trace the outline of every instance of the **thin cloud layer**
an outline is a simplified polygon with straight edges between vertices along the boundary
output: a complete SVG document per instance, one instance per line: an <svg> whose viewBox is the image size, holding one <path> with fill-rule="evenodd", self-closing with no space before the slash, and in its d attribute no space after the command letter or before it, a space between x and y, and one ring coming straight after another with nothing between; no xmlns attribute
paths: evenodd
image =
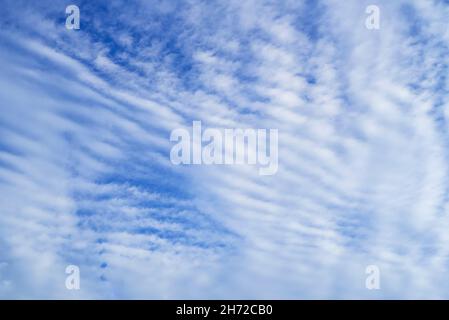
<svg viewBox="0 0 449 320"><path fill-rule="evenodd" d="M379 31L365 28L367 1L229 1L190 1L78 2L81 14L80 30L65 29L65 1L6 1L0 21L0 209L0 297L15 298L448 298L447 277L448 235L448 137L446 119L448 111L448 3L443 1L377 1L381 16ZM260 176L253 166L174 166L170 161L170 131L189 126L196 120L211 128L274 128L279 130L279 168L274 176ZM65 289L65 267L72 264L80 267L81 290ZM365 269L374 264L380 269L380 290L367 290Z"/></svg>

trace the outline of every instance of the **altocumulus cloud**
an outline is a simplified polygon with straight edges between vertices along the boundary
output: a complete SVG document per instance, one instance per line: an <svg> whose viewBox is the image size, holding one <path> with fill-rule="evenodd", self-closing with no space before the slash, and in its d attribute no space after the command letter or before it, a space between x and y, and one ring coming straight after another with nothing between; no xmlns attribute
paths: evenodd
<svg viewBox="0 0 449 320"><path fill-rule="evenodd" d="M448 113L449 4L445 1L375 1L382 14L378 31L365 28L367 1L81 1L75 3L81 10L80 30L65 29L67 1L3 1L0 24L0 298L449 298L448 279L449 228L448 187L449 149L446 117ZM195 119L212 128L277 128L279 132L279 168L274 176L259 176L253 166L173 166L169 160L171 130L190 126ZM80 267L81 290L66 290L64 269L71 263ZM377 265L381 276L381 290L365 289L366 266Z"/></svg>

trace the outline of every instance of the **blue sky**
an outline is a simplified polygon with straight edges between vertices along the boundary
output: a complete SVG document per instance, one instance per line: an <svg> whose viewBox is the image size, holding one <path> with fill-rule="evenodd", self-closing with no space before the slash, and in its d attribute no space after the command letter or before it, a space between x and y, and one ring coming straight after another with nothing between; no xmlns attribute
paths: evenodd
<svg viewBox="0 0 449 320"><path fill-rule="evenodd" d="M75 1L3 1L0 25L0 298L162 298L286 298L290 299L329 298L448 298L449 211L448 202L449 145L446 116L449 112L448 48L449 44L449 1L353 1ZM277 128L279 132L279 169L275 176L259 176L252 166L174 166L169 160L171 130L190 126L195 119L212 128ZM81 268L81 290L65 289L65 267L74 264ZM80 30L65 29L65 7L75 3L81 11ZM366 290L366 266L379 266L381 290ZM365 26L367 5L380 7L380 30L368 30Z"/></svg>

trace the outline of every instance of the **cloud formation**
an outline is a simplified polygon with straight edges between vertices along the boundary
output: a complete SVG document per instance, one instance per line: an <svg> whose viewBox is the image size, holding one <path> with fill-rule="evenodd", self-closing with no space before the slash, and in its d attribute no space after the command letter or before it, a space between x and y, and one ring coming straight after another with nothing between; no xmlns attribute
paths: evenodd
<svg viewBox="0 0 449 320"><path fill-rule="evenodd" d="M447 286L448 228L448 136L446 119L449 109L447 1L376 1L381 13L380 30L368 30L365 25L367 1L192 1L168 1L100 2L80 1L81 30L65 30L65 1L6 1L0 21L0 247L0 297L13 298L449 298ZM170 131L191 125L195 119L212 128L275 128L279 130L279 168L275 176L259 176L253 166L174 166L170 161ZM71 263L80 266L81 290L66 290L64 268ZM365 289L365 267L377 264L381 277L381 290Z"/></svg>

